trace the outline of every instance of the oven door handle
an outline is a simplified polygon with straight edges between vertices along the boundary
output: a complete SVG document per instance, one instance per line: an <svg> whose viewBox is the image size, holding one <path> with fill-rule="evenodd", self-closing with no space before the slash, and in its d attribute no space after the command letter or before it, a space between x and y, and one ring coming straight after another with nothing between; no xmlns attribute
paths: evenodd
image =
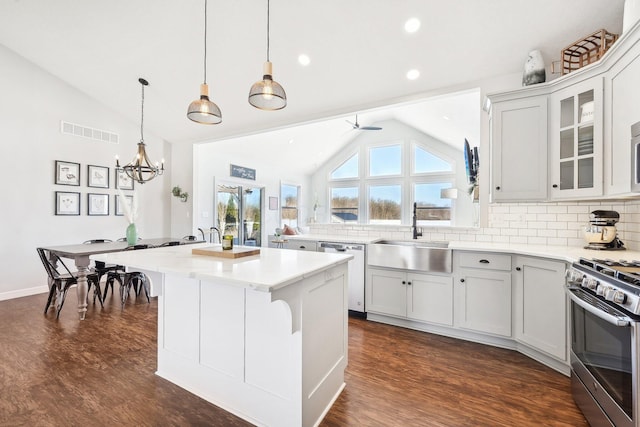
<svg viewBox="0 0 640 427"><path fill-rule="evenodd" d="M582 308L586 310L592 314L616 326L623 327L630 326L631 320L629 317L617 316L612 315L604 312L596 307L583 300L576 295L569 288L567 291L572 301Z"/></svg>

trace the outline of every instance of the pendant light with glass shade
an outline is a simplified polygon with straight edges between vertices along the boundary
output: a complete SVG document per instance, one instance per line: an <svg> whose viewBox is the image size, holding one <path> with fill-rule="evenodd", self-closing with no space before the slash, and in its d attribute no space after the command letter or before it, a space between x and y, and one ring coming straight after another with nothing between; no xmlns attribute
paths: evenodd
<svg viewBox="0 0 640 427"><path fill-rule="evenodd" d="M140 127L141 137L136 155L132 161L122 167L120 165L118 156L116 156L116 170L122 170L132 179L143 185L157 176L162 175L164 171L164 160L162 160L162 165L160 165L156 162L155 167L149 159L146 152L143 133L144 113L144 90L145 86L149 85L148 81L142 78L137 79L140 83L142 88L141 107L141 123Z"/></svg>
<svg viewBox="0 0 640 427"><path fill-rule="evenodd" d="M248 100L251 105L262 110L279 110L285 108L287 101L285 92L280 84L273 80L272 75L272 64L269 60L269 41L270 1L267 0L267 60L264 64L263 73L263 79L257 82L251 87Z"/></svg>
<svg viewBox="0 0 640 427"><path fill-rule="evenodd" d="M202 124L218 124L222 122L222 118L221 111L215 103L209 100L208 86L206 82L207 70L206 72L207 60L207 0L204 0L204 16L205 20L204 29L204 81L200 88L200 99L195 100L189 105L188 110L187 117L194 122Z"/></svg>

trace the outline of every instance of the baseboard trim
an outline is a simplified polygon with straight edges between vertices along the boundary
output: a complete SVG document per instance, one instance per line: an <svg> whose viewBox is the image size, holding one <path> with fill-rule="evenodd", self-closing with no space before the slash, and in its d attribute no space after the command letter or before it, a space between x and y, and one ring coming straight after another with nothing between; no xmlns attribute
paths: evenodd
<svg viewBox="0 0 640 427"><path fill-rule="evenodd" d="M39 294L48 292L49 288L45 285L41 286L33 287L32 288L20 289L12 291L4 292L0 293L0 301L8 300L17 298Z"/></svg>

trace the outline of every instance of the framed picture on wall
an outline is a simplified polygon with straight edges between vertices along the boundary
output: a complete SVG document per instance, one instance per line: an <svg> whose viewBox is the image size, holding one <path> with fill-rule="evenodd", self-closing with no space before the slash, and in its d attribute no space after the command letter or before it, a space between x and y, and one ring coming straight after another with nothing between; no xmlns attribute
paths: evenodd
<svg viewBox="0 0 640 427"><path fill-rule="evenodd" d="M123 202L126 203L131 208L133 201L133 197L132 195L128 195L124 196L125 200L121 200L121 199L119 195L115 195L115 215L119 216L123 216L125 212L125 209L122 204Z"/></svg>
<svg viewBox="0 0 640 427"><path fill-rule="evenodd" d="M103 215L101 216L109 215L109 194L102 194L88 193L88 215Z"/></svg>
<svg viewBox="0 0 640 427"><path fill-rule="evenodd" d="M63 192L55 191L55 215L80 215L80 192Z"/></svg>
<svg viewBox="0 0 640 427"><path fill-rule="evenodd" d="M89 187L102 188L109 188L109 168L105 167L92 165L88 165L88 170L87 177L88 175L87 184Z"/></svg>
<svg viewBox="0 0 640 427"><path fill-rule="evenodd" d="M269 199L269 210L277 210L278 208L278 199L279 198L270 196Z"/></svg>
<svg viewBox="0 0 640 427"><path fill-rule="evenodd" d="M55 160L55 184L63 185L67 185L80 186L80 164L72 162L61 161Z"/></svg>
<svg viewBox="0 0 640 427"><path fill-rule="evenodd" d="M128 176L124 170L120 169L116 169L116 188L124 190L134 190L134 182L132 178Z"/></svg>

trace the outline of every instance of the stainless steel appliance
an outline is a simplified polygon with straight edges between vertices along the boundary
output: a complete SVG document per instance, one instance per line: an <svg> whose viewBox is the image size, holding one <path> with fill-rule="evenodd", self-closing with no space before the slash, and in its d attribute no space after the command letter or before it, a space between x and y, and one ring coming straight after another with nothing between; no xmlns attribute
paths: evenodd
<svg viewBox="0 0 640 427"><path fill-rule="evenodd" d="M631 191L640 192L640 121L631 126L631 176Z"/></svg>
<svg viewBox="0 0 640 427"><path fill-rule="evenodd" d="M590 219L589 224L584 231L584 238L587 244L585 247L586 249L609 250L624 250L624 243L618 237L615 225L619 220L619 213L615 211L605 210L595 210L590 213Z"/></svg>
<svg viewBox="0 0 640 427"><path fill-rule="evenodd" d="M348 308L351 313L365 316L365 268L366 246L361 244L332 242L319 242L319 251L324 252L330 252L347 253L355 256L348 264L348 272L349 276L348 285Z"/></svg>
<svg viewBox="0 0 640 427"><path fill-rule="evenodd" d="M567 290L571 303L571 350L570 354L572 389L573 397L592 427L606 426L627 427L640 427L638 392L639 385L640 313L640 263L597 259L581 259L567 270Z"/></svg>

